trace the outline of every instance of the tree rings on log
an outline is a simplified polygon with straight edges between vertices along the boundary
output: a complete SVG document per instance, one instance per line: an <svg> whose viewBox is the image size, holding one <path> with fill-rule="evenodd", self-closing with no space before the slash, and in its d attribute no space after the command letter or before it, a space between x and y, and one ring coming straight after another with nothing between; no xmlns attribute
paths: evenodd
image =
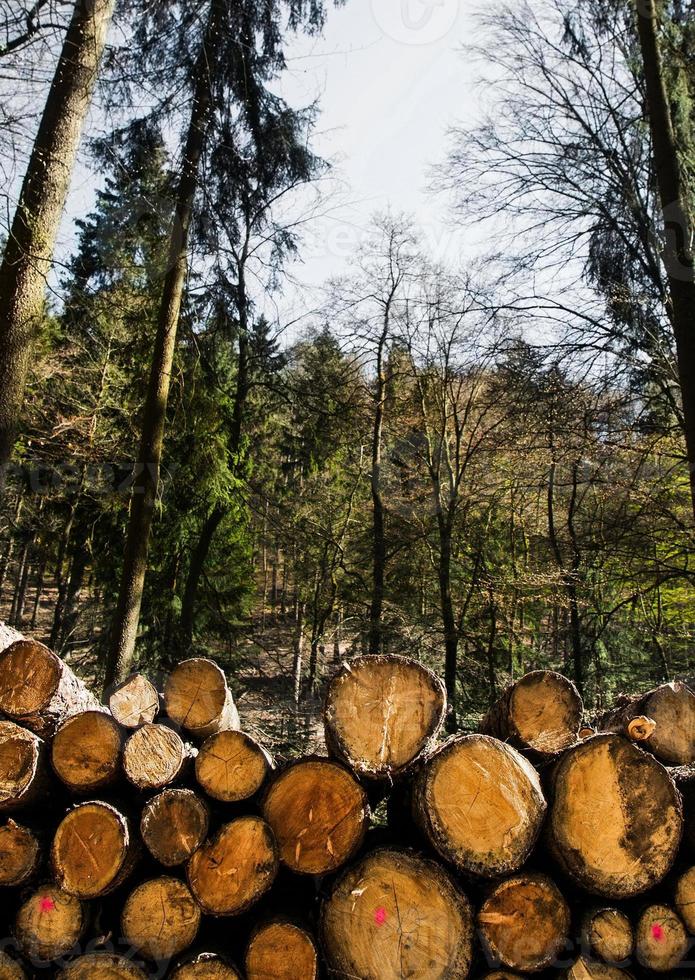
<svg viewBox="0 0 695 980"><path fill-rule="evenodd" d="M15 642L0 653L0 711L43 738L51 738L59 726L66 718L81 711L99 710L101 706L98 701L62 660L41 643L24 639Z"/></svg>
<svg viewBox="0 0 695 980"><path fill-rule="evenodd" d="M487 877L496 877L514 872L525 863L538 837L547 810L537 771L521 754L509 745L485 735L470 735L453 738L435 752L423 765L414 782L412 802L413 816L418 826L441 857L455 865L459 870Z"/></svg>
<svg viewBox="0 0 695 980"><path fill-rule="evenodd" d="M623 978L631 979L631 974L624 970L615 966L595 961L581 956L569 969L566 974L567 980L623 980Z"/></svg>
<svg viewBox="0 0 695 980"><path fill-rule="evenodd" d="M583 948L606 963L619 964L628 960L632 955L634 947L634 935L631 921L624 912L614 908L596 908L585 915L582 926L582 938Z"/></svg>
<svg viewBox="0 0 695 980"><path fill-rule="evenodd" d="M187 875L191 890L203 910L211 915L222 916L239 914L253 906L271 887L275 879L279 864L277 845L270 828L264 820L255 816L244 816L223 825L214 839L201 847L192 855L187 867Z"/></svg>
<svg viewBox="0 0 695 980"><path fill-rule="evenodd" d="M551 757L565 750L578 740L582 722L583 706L582 700L574 684L562 675L552 671L538 670L527 674L508 688L498 702L494 704L481 723L481 731L511 743L522 750L532 750L544 757Z"/></svg>
<svg viewBox="0 0 695 980"><path fill-rule="evenodd" d="M240 728L239 716L223 671L211 660L197 658L181 662L170 675L164 688L164 702L167 713L174 722L199 738L206 738L220 731Z"/></svg>
<svg viewBox="0 0 695 980"><path fill-rule="evenodd" d="M109 697L109 707L113 716L120 725L128 729L136 729L145 724L153 723L159 711L160 705L158 692L152 683L142 674L133 674L114 689Z"/></svg>
<svg viewBox="0 0 695 980"><path fill-rule="evenodd" d="M27 975L21 965L4 952L0 950L0 980L27 980Z"/></svg>
<svg viewBox="0 0 695 980"><path fill-rule="evenodd" d="M251 938L246 955L246 980L318 980L318 956L314 940L306 930L288 921L274 921L262 925L255 930Z"/></svg>
<svg viewBox="0 0 695 980"><path fill-rule="evenodd" d="M123 766L126 777L136 788L143 791L161 789L176 781L192 758L193 751L174 730L162 724L147 724L135 731L127 740L123 754Z"/></svg>
<svg viewBox="0 0 695 980"><path fill-rule="evenodd" d="M628 734L635 720L645 716L653 724L653 729L647 733L644 743L664 764L674 766L689 765L695 761L695 692L684 682L675 682L663 685L643 695L635 697L623 697L615 708L604 715L599 723L602 730Z"/></svg>
<svg viewBox="0 0 695 980"><path fill-rule="evenodd" d="M45 746L42 740L32 732L10 721L0 721L0 811L10 811L27 806L34 802L44 789L46 772L45 755Z"/></svg>
<svg viewBox="0 0 695 980"><path fill-rule="evenodd" d="M38 840L32 831L18 824L13 819L8 819L0 825L0 886L11 887L20 885L27 881L34 873L38 867L40 856L40 848Z"/></svg>
<svg viewBox="0 0 695 980"><path fill-rule="evenodd" d="M140 823L141 835L148 850L159 863L167 867L171 867L184 863L204 842L208 834L209 812L204 802L193 791L186 789L167 789L148 801L143 810Z"/></svg>
<svg viewBox="0 0 695 980"><path fill-rule="evenodd" d="M65 891L82 899L91 899L107 894L121 883L133 868L137 855L137 848L133 840L127 819L114 807L104 802L97 801L80 804L72 809L64 818L57 829L51 849L51 863L55 879Z"/></svg>
<svg viewBox="0 0 695 980"><path fill-rule="evenodd" d="M88 711L72 716L60 726L51 744L51 760L54 771L63 783L75 793L90 793L113 782L119 772L122 746L122 734L119 725L111 715L103 711Z"/></svg>
<svg viewBox="0 0 695 980"><path fill-rule="evenodd" d="M190 960L176 967L170 975L170 980L242 980L241 976L236 969L216 954L203 953L194 957Z"/></svg>
<svg viewBox="0 0 695 980"><path fill-rule="evenodd" d="M58 974L58 980L147 980L147 974L135 963L123 956L106 952L95 952L81 957L71 963Z"/></svg>
<svg viewBox="0 0 695 980"><path fill-rule="evenodd" d="M326 740L330 753L345 763L360 776L377 780L390 778L405 770L433 745L446 714L446 694L442 682L434 673L418 662L404 657L383 655L359 657L349 662L332 678L328 690L324 713Z"/></svg>
<svg viewBox="0 0 695 980"><path fill-rule="evenodd" d="M481 940L487 955L494 961L515 970L531 972L550 966L566 945L570 926L570 910L559 889L547 876L538 874L520 874L502 882L492 890L482 905L477 918Z"/></svg>
<svg viewBox="0 0 695 980"><path fill-rule="evenodd" d="M590 892L614 899L637 895L661 881L673 863L681 838L683 821L680 795L665 768L651 756L620 736L609 734L600 734L571 748L559 762L553 776L553 797L548 824L549 842L563 869L579 884Z"/></svg>
<svg viewBox="0 0 695 980"><path fill-rule="evenodd" d="M57 886L48 884L34 891L20 906L17 913L15 927L15 935L21 951L27 958L44 962L49 962L70 952L79 940L86 925L85 909L81 901L77 898L67 894Z"/></svg>
<svg viewBox="0 0 695 980"><path fill-rule="evenodd" d="M690 945L685 926L674 910L664 905L654 904L644 910L637 924L635 945L637 958L641 965L650 970L657 972L665 972L677 968L684 958Z"/></svg>
<svg viewBox="0 0 695 980"><path fill-rule="evenodd" d="M282 862L295 872L317 875L328 873L338 868L355 855L362 843L369 823L369 809L366 792L343 766L326 760L305 760L290 765L271 784L263 801L263 814L277 839Z"/></svg>
<svg viewBox="0 0 695 980"><path fill-rule="evenodd" d="M680 876L677 882L675 896L675 906L677 911L690 933L695 936L695 865Z"/></svg>
<svg viewBox="0 0 695 980"><path fill-rule="evenodd" d="M140 884L129 896L125 903L121 918L122 933L125 941L147 959L157 961L176 956L192 944L197 934L201 918L201 911L185 883L171 877L160 877Z"/></svg>
<svg viewBox="0 0 695 980"><path fill-rule="evenodd" d="M410 853L386 849L373 852L342 874L323 906L321 921L322 944L333 975L344 979L358 977L373 980L391 980L395 977L408 977L412 980L458 980L468 975L472 959L473 927L469 902L441 866Z"/></svg>
<svg viewBox="0 0 695 980"><path fill-rule="evenodd" d="M197 781L207 795L222 802L240 802L251 798L260 790L273 766L272 758L264 748L250 736L240 730L227 730L213 735L203 743L196 758L195 769Z"/></svg>

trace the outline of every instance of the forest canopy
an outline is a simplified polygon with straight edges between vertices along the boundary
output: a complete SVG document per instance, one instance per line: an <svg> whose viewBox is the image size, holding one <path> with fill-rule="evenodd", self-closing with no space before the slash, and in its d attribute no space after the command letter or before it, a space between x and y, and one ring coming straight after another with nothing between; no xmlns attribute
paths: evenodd
<svg viewBox="0 0 695 980"><path fill-rule="evenodd" d="M457 229L474 230L478 253L434 258L416 218L393 209L376 214L354 253L290 323L280 301L317 215L330 165L315 148L321 103L298 107L281 96L288 49L298 34L318 34L334 9L320 0L120 0L0 3L0 151L8 188L0 292L0 619L40 637L81 670L107 684L139 665L165 670L190 653L214 655L242 680L251 703L282 703L291 721L313 717L328 671L349 652L411 653L446 676L450 730L464 729L509 680L545 666L570 675L590 706L600 707L617 692L693 675L695 442L695 281L692 256L695 165L695 14L687 3L646 0L505 0L475 17L475 41L465 51L480 76L480 111L472 123L451 118L447 154L432 168L431 191ZM56 242L79 147L97 191L75 226L69 255ZM83 129L90 111L99 117L99 134Z"/></svg>

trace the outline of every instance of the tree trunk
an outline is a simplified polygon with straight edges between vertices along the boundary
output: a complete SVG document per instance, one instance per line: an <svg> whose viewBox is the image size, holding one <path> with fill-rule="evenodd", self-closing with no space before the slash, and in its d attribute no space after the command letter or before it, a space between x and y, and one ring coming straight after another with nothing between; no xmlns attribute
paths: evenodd
<svg viewBox="0 0 695 980"><path fill-rule="evenodd" d="M46 566L46 560L44 557L40 563L36 580L34 601L30 623L30 629L33 631L36 627L45 578Z"/></svg>
<svg viewBox="0 0 695 980"><path fill-rule="evenodd" d="M24 394L32 347L42 316L46 278L48 274L85 117L89 107L115 0L77 0L28 165L0 270L0 454L0 499L3 494Z"/></svg>
<svg viewBox="0 0 695 980"><path fill-rule="evenodd" d="M192 113L184 151L169 248L168 271L164 281L142 425L141 443L135 468L130 513L119 596L113 623L106 669L106 687L128 676L134 656L148 557L150 535L158 489L166 413L181 305L187 269L187 246L202 158L211 110L211 82L218 46L221 40L218 28L218 0L212 0L205 35L195 68L195 82Z"/></svg>
<svg viewBox="0 0 695 980"><path fill-rule="evenodd" d="M182 651L188 651L192 645L194 626L194 621L199 583L213 538L226 513L226 507L217 503L205 520L195 547L191 555L188 574L182 601L180 628L180 643Z"/></svg>
<svg viewBox="0 0 695 980"><path fill-rule="evenodd" d="M459 637L451 589L451 522L448 515L440 513L438 517L440 547L438 569L440 592L440 606L444 631L445 653L444 677L447 695L447 712L446 727L448 732L453 733L457 731L457 677Z"/></svg>
<svg viewBox="0 0 695 980"><path fill-rule="evenodd" d="M637 23L643 62L650 126L654 150L654 163L664 223L664 241L663 258L668 279L671 304L670 314L674 333L684 421L684 429L693 509L695 514L695 273L692 249L693 229L690 217L690 198L680 163L677 137L674 128L658 39L658 18L655 0L640 0L637 4Z"/></svg>
<svg viewBox="0 0 695 980"><path fill-rule="evenodd" d="M386 550L385 527L385 511L382 497L381 474L382 447L387 381L384 368L384 360L390 325L390 308L388 304L384 314L383 328L379 340L377 349L375 411L372 434L371 491L373 510L373 529L372 552L373 576L369 628L369 654L379 655L383 649L383 632L382 621L385 583Z"/></svg>

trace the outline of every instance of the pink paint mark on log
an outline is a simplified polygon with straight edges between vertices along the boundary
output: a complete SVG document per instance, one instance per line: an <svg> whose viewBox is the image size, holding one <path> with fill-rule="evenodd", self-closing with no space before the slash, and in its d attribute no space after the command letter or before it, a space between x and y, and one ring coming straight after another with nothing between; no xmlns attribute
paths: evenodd
<svg viewBox="0 0 695 980"><path fill-rule="evenodd" d="M40 900L40 910L42 913L47 912L53 912L56 908L55 902L49 897L42 897Z"/></svg>
<svg viewBox="0 0 695 980"><path fill-rule="evenodd" d="M653 938L657 941L662 941L664 938L664 931L661 925L655 922L652 926L651 930Z"/></svg>
<svg viewBox="0 0 695 980"><path fill-rule="evenodd" d="M384 907L380 907L375 910L374 918L376 925L380 927L384 925L386 921L387 917L387 913Z"/></svg>

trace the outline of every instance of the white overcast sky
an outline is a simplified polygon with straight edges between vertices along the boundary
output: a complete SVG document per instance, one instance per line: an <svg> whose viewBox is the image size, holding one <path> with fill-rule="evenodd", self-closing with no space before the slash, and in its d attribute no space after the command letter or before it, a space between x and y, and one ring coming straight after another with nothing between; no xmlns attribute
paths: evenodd
<svg viewBox="0 0 695 980"><path fill-rule="evenodd" d="M427 189L428 168L445 158L448 125L475 117L476 107L474 72L461 51L470 30L475 0L349 0L344 7L329 9L327 26L321 38L300 38L288 49L288 71L283 78L282 93L292 104L306 104L318 97L321 113L315 138L315 149L333 164L333 174L340 186L339 196L328 216L316 222L302 252L302 264L291 272L312 289L345 270L346 259L358 246L373 213L387 209L412 213L431 252L456 262L460 239L447 224L445 202L434 197Z"/></svg>
<svg viewBox="0 0 695 980"><path fill-rule="evenodd" d="M334 191L327 214L309 225L299 261L289 269L295 284L279 302L279 316L290 321L311 307L327 280L345 271L348 258L358 247L373 214L388 208L413 214L431 256L457 263L463 237L446 224L446 203L427 191L428 169L445 157L448 125L476 117L475 71L460 50L470 37L472 16L479 0L348 0L342 8L330 6L323 36L310 38L302 35L290 40L287 48L288 68L279 85L279 92L295 107L318 101L320 112L313 143L315 151L333 164L330 186ZM74 180L55 258L66 259L74 243L74 218L91 210L94 179L84 162L84 152Z"/></svg>

